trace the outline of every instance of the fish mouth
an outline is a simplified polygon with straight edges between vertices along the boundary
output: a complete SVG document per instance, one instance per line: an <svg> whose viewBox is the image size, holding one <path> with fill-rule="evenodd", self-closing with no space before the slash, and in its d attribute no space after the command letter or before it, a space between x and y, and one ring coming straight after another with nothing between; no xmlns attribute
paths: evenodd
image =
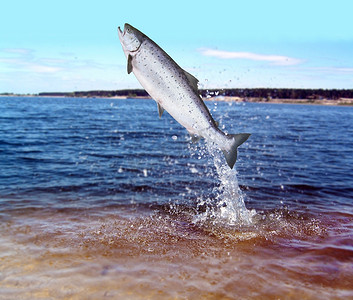
<svg viewBox="0 0 353 300"><path fill-rule="evenodd" d="M121 29L119 25L118 27L118 34L120 42L123 43L123 39L125 34L125 27L123 32Z"/></svg>
<svg viewBox="0 0 353 300"><path fill-rule="evenodd" d="M122 35L123 37L124 33L121 29L119 25L118 27L118 31L119 35ZM124 29L124 31L125 31L125 30Z"/></svg>

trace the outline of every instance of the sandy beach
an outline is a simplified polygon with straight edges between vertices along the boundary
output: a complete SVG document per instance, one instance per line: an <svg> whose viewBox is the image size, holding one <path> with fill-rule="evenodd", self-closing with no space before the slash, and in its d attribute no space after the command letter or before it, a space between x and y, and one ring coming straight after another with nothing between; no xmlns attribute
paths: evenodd
<svg viewBox="0 0 353 300"><path fill-rule="evenodd" d="M227 96L218 96L216 97L202 98L205 100L215 101L234 102L244 102L261 103L284 104L301 104L324 105L346 105L348 106L353 105L353 98L340 98L336 100L326 99L276 99L254 98L231 97Z"/></svg>

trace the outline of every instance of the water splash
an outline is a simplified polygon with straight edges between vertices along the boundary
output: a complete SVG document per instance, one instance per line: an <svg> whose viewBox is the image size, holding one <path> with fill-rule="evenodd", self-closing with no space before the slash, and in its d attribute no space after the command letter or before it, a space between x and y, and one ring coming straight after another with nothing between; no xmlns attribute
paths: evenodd
<svg viewBox="0 0 353 300"><path fill-rule="evenodd" d="M226 225L247 226L253 224L252 219L256 214L256 210L248 210L245 205L244 196L239 186L238 182L236 169L230 169L226 163L221 152L211 143L206 143L206 150L213 160L213 174L216 179L218 179L219 183L213 190L215 197L209 198L205 200L199 198L198 207L204 207L205 211L195 216L193 221L196 223L210 221L216 225L221 224Z"/></svg>

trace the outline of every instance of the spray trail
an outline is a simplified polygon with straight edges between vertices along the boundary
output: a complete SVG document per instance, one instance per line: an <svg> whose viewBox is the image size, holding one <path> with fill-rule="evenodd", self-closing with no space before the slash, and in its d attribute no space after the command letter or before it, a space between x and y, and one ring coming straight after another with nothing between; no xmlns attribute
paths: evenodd
<svg viewBox="0 0 353 300"><path fill-rule="evenodd" d="M195 223L209 221L215 224L233 225L240 226L252 225L252 219L256 214L256 210L248 210L245 205L244 196L239 187L237 176L236 169L231 169L226 165L224 163L223 158L219 150L211 143L206 143L206 150L213 160L214 167L213 176L219 181L219 185L213 189L213 193L214 197L206 199L199 199L198 206L205 206L205 211L195 216L194 221Z"/></svg>

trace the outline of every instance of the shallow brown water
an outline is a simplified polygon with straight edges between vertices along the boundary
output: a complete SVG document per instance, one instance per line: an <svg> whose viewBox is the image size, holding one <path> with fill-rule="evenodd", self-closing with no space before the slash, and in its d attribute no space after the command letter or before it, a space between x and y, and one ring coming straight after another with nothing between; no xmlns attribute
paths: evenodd
<svg viewBox="0 0 353 300"><path fill-rule="evenodd" d="M253 226L229 226L209 221L193 223L194 212L182 207L177 211L164 207L145 208L129 206L104 209L77 210L31 209L7 212L1 215L0 270L0 299L191 299L353 299L353 267L352 214L335 213L317 218L307 215L297 215L282 211L274 211L255 216Z"/></svg>

